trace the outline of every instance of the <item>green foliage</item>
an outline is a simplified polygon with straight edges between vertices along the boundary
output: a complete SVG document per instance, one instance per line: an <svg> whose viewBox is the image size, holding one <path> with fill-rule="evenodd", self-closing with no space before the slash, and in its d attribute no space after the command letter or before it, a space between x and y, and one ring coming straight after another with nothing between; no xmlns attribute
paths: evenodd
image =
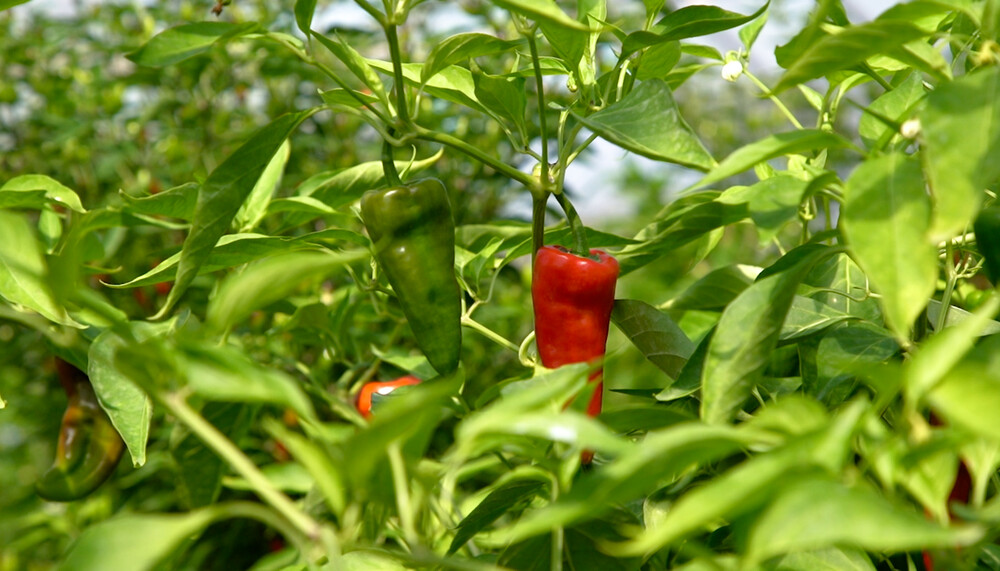
<svg viewBox="0 0 1000 571"><path fill-rule="evenodd" d="M745 15L714 4L673 9L666 2L542 1L443 2L354 0L368 24L350 28L336 17L346 5L300 0L293 7L252 0L203 5L101 5L55 20L15 0L0 4L0 407L0 568L495 569L845 569L999 568L1000 331L994 223L1000 166L998 3L992 0L905 1L868 22L850 22L840 0L823 0L775 56L782 72L756 77L764 37L777 23L768 1ZM436 376L373 252L357 209L364 192L385 187L391 157L404 181L427 175L443 181L456 225L455 270L462 293L461 363L455 372ZM596 418L585 414L597 363L542 369L531 342L530 256L541 243L608 249L622 265L604 370L606 407ZM86 372L100 403L131 455L98 491L70 504L46 504L31 490L52 458L64 402L50 364L55 356ZM364 383L410 374L422 377L363 418L353 404ZM606 180L621 186L611 199L630 215L602 220L583 206ZM701 38L728 29L741 49L723 54ZM432 22L466 22L443 37Z"/></svg>

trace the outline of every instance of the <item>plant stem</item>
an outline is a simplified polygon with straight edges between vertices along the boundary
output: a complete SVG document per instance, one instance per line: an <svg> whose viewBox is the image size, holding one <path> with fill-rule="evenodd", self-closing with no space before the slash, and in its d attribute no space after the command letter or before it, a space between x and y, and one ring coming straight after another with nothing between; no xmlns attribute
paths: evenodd
<svg viewBox="0 0 1000 571"><path fill-rule="evenodd" d="M461 321L462 325L466 326L478 332L484 336L500 345L517 353L519 349L517 345L483 325L466 314L462 316Z"/></svg>
<svg viewBox="0 0 1000 571"><path fill-rule="evenodd" d="M297 507L291 499L280 491L235 444L191 407L181 393L159 393L157 397L170 413L186 426L215 453L232 467L234 471L245 479L258 495L289 521L292 526L311 539L319 537L320 524Z"/></svg>
<svg viewBox="0 0 1000 571"><path fill-rule="evenodd" d="M544 246L545 219L546 213L546 207L548 199L548 193L544 192L541 196L533 195L532 230L532 264L533 266L535 257L539 249Z"/></svg>
<svg viewBox="0 0 1000 571"><path fill-rule="evenodd" d="M804 128L791 112L769 88L754 75L747 70L745 68L743 74L749 78L779 109L797 129L802 129Z"/></svg>
<svg viewBox="0 0 1000 571"><path fill-rule="evenodd" d="M411 550L416 549L418 542L418 537L415 525L413 510L403 458L398 441L388 445L387 452L390 462L397 504L401 525L408 544Z"/></svg>
<svg viewBox="0 0 1000 571"><path fill-rule="evenodd" d="M390 16L389 21L384 27L388 42L393 67L394 77L394 85L393 90L395 94L397 103L397 116L401 125L405 125L409 123L409 116L405 93L405 87L399 43L396 24L392 20L392 16Z"/></svg>
<svg viewBox="0 0 1000 571"><path fill-rule="evenodd" d="M535 28L532 28L527 35L534 71L536 86L536 92L538 109L541 144L541 187L546 190L550 185L549 167L549 156L545 102L543 83L537 46L535 36Z"/></svg>
<svg viewBox="0 0 1000 571"><path fill-rule="evenodd" d="M395 166L391 144L387 141L384 141L382 151L382 161L385 178L389 187L398 187L403 185Z"/></svg>
<svg viewBox="0 0 1000 571"><path fill-rule="evenodd" d="M590 257L590 251L587 243L586 232L574 207L564 192L556 195L557 200L565 212L574 240L573 252L582 257Z"/></svg>
<svg viewBox="0 0 1000 571"><path fill-rule="evenodd" d="M415 138L443 144L471 157L496 170L511 179L520 183L533 192L538 188L538 183L534 177L515 168L487 154L477 147L471 145L460 139L448 134L438 132L415 126L413 131Z"/></svg>
<svg viewBox="0 0 1000 571"><path fill-rule="evenodd" d="M947 321L948 312L950 307L950 301L957 279L954 263L954 253L952 241L946 243L945 263L946 281L946 286L942 295L941 304L938 317L935 326L935 332L939 332L943 330Z"/></svg>

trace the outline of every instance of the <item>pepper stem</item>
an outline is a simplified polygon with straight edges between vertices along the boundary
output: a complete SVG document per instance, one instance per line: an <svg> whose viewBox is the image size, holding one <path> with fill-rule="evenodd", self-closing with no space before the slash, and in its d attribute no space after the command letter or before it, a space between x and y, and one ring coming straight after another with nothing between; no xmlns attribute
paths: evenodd
<svg viewBox="0 0 1000 571"><path fill-rule="evenodd" d="M574 207L567 197L565 193L558 193L556 198L565 213L574 239L573 244L573 253L582 257L590 258L590 251L587 241L585 228L581 222L579 217Z"/></svg>
<svg viewBox="0 0 1000 571"><path fill-rule="evenodd" d="M382 151L382 161L385 179L389 187L395 187L402 186L402 182L395 166L394 161L392 146L388 141L384 141Z"/></svg>
<svg viewBox="0 0 1000 571"><path fill-rule="evenodd" d="M533 195L532 232L532 265L533 267L535 257L539 249L544 246L544 231L546 208L549 193L544 191Z"/></svg>

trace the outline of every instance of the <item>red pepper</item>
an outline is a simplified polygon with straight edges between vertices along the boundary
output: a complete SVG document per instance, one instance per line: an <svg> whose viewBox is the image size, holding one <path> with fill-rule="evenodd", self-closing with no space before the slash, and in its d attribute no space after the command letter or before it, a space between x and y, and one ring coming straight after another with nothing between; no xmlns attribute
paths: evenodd
<svg viewBox="0 0 1000 571"><path fill-rule="evenodd" d="M370 382L365 384L358 396L356 403L356 408L363 417L370 418L373 413L373 407L381 397L385 397L400 387L419 383L420 379L412 375L402 377L391 381L377 382Z"/></svg>
<svg viewBox="0 0 1000 571"><path fill-rule="evenodd" d="M534 264L532 288L536 341L542 363L545 367L554 368L567 364L599 360L605 353L616 283L619 273L619 265L616 259L601 250L591 250L592 257L581 257L560 246L544 246L537 252ZM595 416L601 412L603 384L601 380L603 369L597 369L589 378L598 384L587 409L588 415ZM590 459L585 455L585 464Z"/></svg>

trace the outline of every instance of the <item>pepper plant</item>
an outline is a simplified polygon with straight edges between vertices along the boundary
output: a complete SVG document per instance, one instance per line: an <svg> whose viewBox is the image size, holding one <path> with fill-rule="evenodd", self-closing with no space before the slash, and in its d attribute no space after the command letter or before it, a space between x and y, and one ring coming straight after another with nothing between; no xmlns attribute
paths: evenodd
<svg viewBox="0 0 1000 571"><path fill-rule="evenodd" d="M106 86L111 94L149 95L187 86L140 113L118 100L84 109L89 150L44 164L35 149L17 145L46 130L47 109L18 101L27 94L57 96L94 83L81 61L55 85L28 70L33 40L12 25L16 2L0 3L0 21L11 29L14 86L0 86L0 119L11 122L0 179L0 335L6 342L0 386L0 426L34 426L0 442L23 458L0 498L0 568L133 569L180 568L323 569L1000 569L1000 404L997 185L1000 169L1000 1L918 0L893 5L871 21L852 21L840 0L818 0L804 23L773 52L781 71L772 77L750 73L772 7L767 0L743 14L724 4L532 0L295 2L287 14L266 3L185 4L161 26L146 8L114 9L140 40L94 51L120 74ZM646 181L642 210L615 224L582 218L574 204L596 189L573 182L580 160L609 164L627 152L688 183L666 194ZM767 106L778 122L726 116L740 140L711 136L713 118L697 111L706 97L738 88L749 110ZM124 141L101 170L86 167L123 120L125 130L163 143L139 152ZM352 29L323 22L351 7L370 25ZM739 48L723 54L704 37L733 33ZM431 21L467 22L462 31L439 37ZM56 462L21 453L44 441ZM251 104L247 91L266 94L266 105Z"/></svg>

